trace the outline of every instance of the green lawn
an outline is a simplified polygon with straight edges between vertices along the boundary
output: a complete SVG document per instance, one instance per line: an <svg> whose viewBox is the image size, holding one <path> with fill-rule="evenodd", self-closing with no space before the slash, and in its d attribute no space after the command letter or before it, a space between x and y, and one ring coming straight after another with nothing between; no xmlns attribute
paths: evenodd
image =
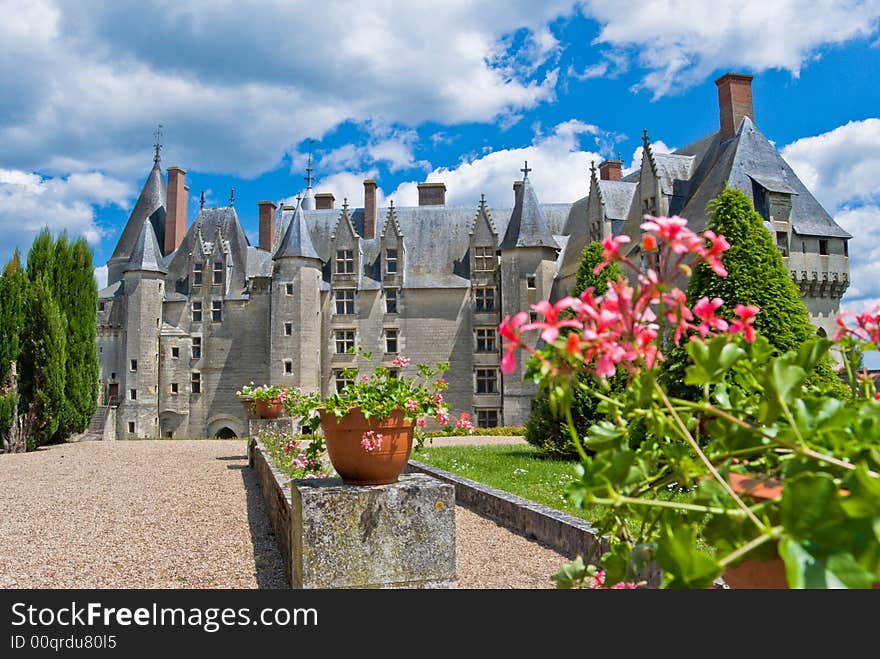
<svg viewBox="0 0 880 659"><path fill-rule="evenodd" d="M474 446L434 447L427 445L420 451L414 451L411 457L416 460L488 485L587 520L593 519L595 509L580 509L572 505L565 496L565 486L576 478L574 471L576 463L545 459L538 450L528 445L496 445Z"/></svg>

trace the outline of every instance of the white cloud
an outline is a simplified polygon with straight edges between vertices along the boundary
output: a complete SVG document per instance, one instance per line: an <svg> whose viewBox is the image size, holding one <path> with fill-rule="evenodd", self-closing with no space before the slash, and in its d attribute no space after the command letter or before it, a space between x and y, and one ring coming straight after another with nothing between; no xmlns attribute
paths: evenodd
<svg viewBox="0 0 880 659"><path fill-rule="evenodd" d="M600 22L602 29L594 43L606 44L616 49L616 58L631 53L648 72L636 87L648 89L657 97L674 91L676 87L696 84L719 69L736 68L759 72L771 68L787 69L796 77L805 63L821 54L823 48L858 38L867 38L876 33L880 8L877 0L862 2L831 0L775 0L771 2L743 2L739 0L676 0L634 0L625 3L602 0L586 0L582 11Z"/></svg>
<svg viewBox="0 0 880 659"><path fill-rule="evenodd" d="M94 205L114 204L126 207L132 190L127 184L95 172L73 174L66 178L56 177L45 177L32 173L18 170L0 169L0 232L4 237L0 250L0 258L7 259L17 244L25 251L38 231L47 225L54 232L65 230L72 236L82 236L95 245L103 234L101 228L95 224Z"/></svg>
<svg viewBox="0 0 880 659"><path fill-rule="evenodd" d="M624 176L635 171L641 167L642 158L644 147L641 145L634 149L630 163L624 166L623 171ZM661 140L651 141L651 151L656 154L663 153L671 153L675 151L677 147L669 147Z"/></svg>
<svg viewBox="0 0 880 659"><path fill-rule="evenodd" d="M841 206L880 201L880 118L870 118L862 121L853 121L820 135L800 139L784 147L781 153L803 182L832 213Z"/></svg>
<svg viewBox="0 0 880 659"><path fill-rule="evenodd" d="M94 268L94 274L96 282L97 282L98 290L104 289L107 285L108 277L108 265L104 265Z"/></svg>
<svg viewBox="0 0 880 659"><path fill-rule="evenodd" d="M477 206L481 193L485 193L489 204L498 207L509 207L513 205L513 182L522 178L520 170L526 160L532 170L529 175L539 199L545 203L573 201L586 195L589 189L589 166L591 159L597 163L605 158L597 151L581 149L581 140L588 138L594 143L604 140L604 133L595 126L576 120L559 123L549 134L537 136L530 146L498 150L462 162L455 167L434 169L425 177L428 182L442 181L447 185L447 205ZM400 206L416 205L418 201L417 181L403 182L390 196Z"/></svg>

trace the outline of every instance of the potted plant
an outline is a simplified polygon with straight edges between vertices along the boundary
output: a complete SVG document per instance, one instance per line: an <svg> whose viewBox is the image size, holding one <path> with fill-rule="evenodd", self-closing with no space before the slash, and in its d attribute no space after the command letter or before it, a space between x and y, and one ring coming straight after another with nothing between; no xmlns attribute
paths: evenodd
<svg viewBox="0 0 880 659"><path fill-rule="evenodd" d="M577 478L568 493L578 505L603 505L595 526L609 539L610 550L601 557L602 583L631 582L653 560L663 570L665 587L706 588L725 573L736 585L757 586L750 575L768 584L796 587L870 587L880 581L880 406L872 380L855 369L861 352L880 345L880 315L876 312L842 320L835 341L817 338L781 355L753 327L758 308L739 304L729 319L717 314L724 301L705 297L691 304L674 282L701 262L725 277L721 256L728 248L727 241L709 230L698 236L681 218L646 218L639 247L643 260L638 265L621 253L626 235L604 241L604 264L616 261L632 272L632 284L621 277L599 298L589 289L579 297L533 305L542 319L532 323L524 312L504 319L499 331L506 340L502 369L509 374L516 369L516 352L523 349L535 356L525 374L547 389L551 402L574 428L570 408L574 387L581 387L599 399L606 418L593 425L584 437L571 436L580 458ZM696 394L672 396L663 377L662 362L679 345L689 357L684 383ZM832 348L840 352L850 387L847 395L811 375ZM554 577L561 588L595 584L597 555L567 566ZM612 394L607 380L620 370L629 382L622 392ZM754 567L777 569L777 576L761 575ZM545 345L535 348L537 330Z"/></svg>
<svg viewBox="0 0 880 659"><path fill-rule="evenodd" d="M403 356L397 356L392 363L396 373L384 367L376 367L371 374L361 374L357 368L344 368L342 376L349 381L341 390L323 398L317 394L305 394L288 400L287 409L292 416L298 416L315 431L319 425L324 433L328 457L345 484L376 485L396 482L409 458L414 438L420 446L423 440L421 429L426 426L428 417L434 417L442 426L449 422L449 407L442 395L449 385L442 375L448 368L448 363L438 363L434 369L424 364L417 365L417 375L412 377L405 375L411 361ZM370 353L359 351L360 355L369 363L371 359Z"/></svg>
<svg viewBox="0 0 880 659"><path fill-rule="evenodd" d="M236 394L245 405L253 404L253 411L259 418L270 419L278 418L283 410L285 402L291 394L291 388L275 385L260 385L255 387L251 381L250 385L246 385Z"/></svg>

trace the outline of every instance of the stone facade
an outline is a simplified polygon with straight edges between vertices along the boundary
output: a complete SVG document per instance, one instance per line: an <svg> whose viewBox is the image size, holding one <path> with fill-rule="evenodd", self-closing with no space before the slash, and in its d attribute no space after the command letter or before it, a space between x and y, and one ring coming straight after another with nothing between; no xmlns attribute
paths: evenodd
<svg viewBox="0 0 880 659"><path fill-rule="evenodd" d="M535 386L522 381L524 360L514 373L503 376L499 370L501 341L496 331L502 317L526 310L539 299L557 299L571 292L584 245L623 232L637 245L643 213L681 215L699 230L706 224L706 204L728 184L746 191L773 234L819 332L832 334L841 296L849 284L848 235L830 217L754 124L749 76L722 76L717 85L722 128L673 154L655 153L646 132L641 167L623 177L620 161L608 161L591 170L585 197L572 203L542 203L524 167L522 180L514 182L513 206L489 207L484 198L472 208L445 205L445 186L437 182L421 186L420 206L376 208L376 181L364 181L364 207L335 209L331 197L308 192L296 206L259 202L260 246L250 246L233 206L202 209L189 227L179 205L185 191L184 170L171 167L173 185L166 187L157 152L154 165L108 265L108 286L99 293L98 336L102 396L117 401L116 437L246 435L246 416L234 392L248 382L294 385L328 394L339 384L338 372L349 365L370 366L345 350L353 345L373 354L373 363L388 366L399 353L418 363L450 362L448 400L455 412L470 412L479 425L523 425L529 416ZM166 233L166 207L174 213Z"/></svg>

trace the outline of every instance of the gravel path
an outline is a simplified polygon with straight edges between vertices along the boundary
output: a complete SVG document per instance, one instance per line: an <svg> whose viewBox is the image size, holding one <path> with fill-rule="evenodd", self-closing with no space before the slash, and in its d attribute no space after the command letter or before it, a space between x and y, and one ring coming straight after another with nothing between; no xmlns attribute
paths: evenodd
<svg viewBox="0 0 880 659"><path fill-rule="evenodd" d="M48 447L34 453L0 456L0 588L276 588L285 586L282 563L255 478L246 465L245 446L242 440L87 442ZM456 511L459 588L530 588L553 587L547 576L558 570L565 558L459 506Z"/></svg>

